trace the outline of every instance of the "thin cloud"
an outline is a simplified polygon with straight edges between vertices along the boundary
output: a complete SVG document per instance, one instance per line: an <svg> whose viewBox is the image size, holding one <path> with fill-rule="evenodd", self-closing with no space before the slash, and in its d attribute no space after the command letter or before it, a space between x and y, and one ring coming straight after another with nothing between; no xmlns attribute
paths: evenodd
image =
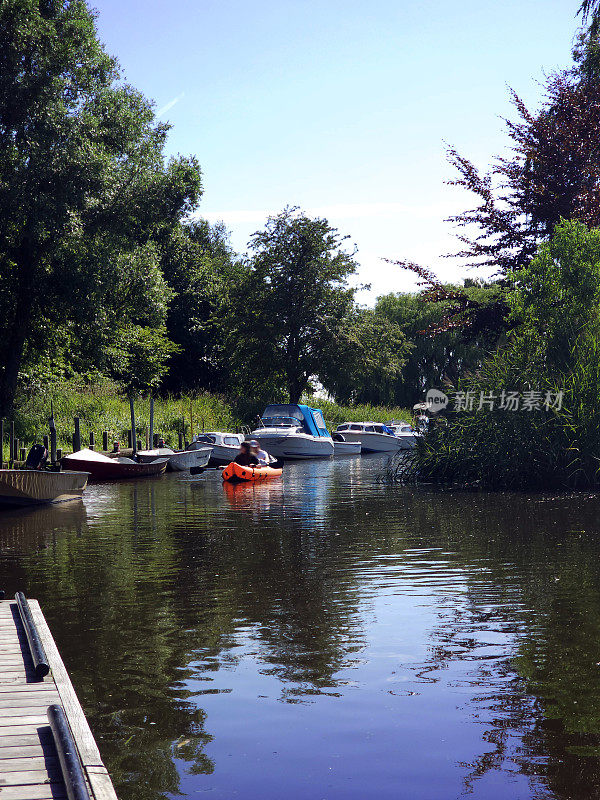
<svg viewBox="0 0 600 800"><path fill-rule="evenodd" d="M185 96L185 92L181 92L181 93L159 109L156 114L157 117L161 117L169 111Z"/></svg>

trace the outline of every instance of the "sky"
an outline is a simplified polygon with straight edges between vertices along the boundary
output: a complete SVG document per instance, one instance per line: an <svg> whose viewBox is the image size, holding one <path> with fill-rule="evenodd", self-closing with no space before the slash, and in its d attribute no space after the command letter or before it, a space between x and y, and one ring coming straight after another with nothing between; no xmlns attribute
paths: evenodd
<svg viewBox="0 0 600 800"><path fill-rule="evenodd" d="M502 118L513 116L507 87L512 87L533 109L541 101L543 75L569 65L579 0L244 0L96 0L99 34L109 53L118 57L127 80L155 102L158 116L172 125L167 154L196 154L202 167L204 192L198 214L212 221L222 220L231 232L231 243L238 252L245 252L250 235L286 206L298 206L310 215L326 217L356 248L360 283L372 287L358 296L368 306L379 294L415 289L415 276L381 260L406 258L433 269L444 281L476 276L457 260L443 257L457 249L455 229L444 219L472 205L469 195L445 183L454 175L445 155L450 144L484 169L509 146Z"/></svg>

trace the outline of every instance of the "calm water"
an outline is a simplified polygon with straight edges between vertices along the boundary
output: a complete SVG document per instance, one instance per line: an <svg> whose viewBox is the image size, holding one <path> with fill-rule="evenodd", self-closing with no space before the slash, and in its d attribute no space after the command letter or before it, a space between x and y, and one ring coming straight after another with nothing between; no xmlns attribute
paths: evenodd
<svg viewBox="0 0 600 800"><path fill-rule="evenodd" d="M288 465L283 482L224 488L215 474L93 486L82 504L0 514L0 587L39 598L122 800L156 800L179 795L224 799L437 800L452 798L598 798L600 787L600 498L450 493L379 485L375 479L386 461L367 458Z"/></svg>

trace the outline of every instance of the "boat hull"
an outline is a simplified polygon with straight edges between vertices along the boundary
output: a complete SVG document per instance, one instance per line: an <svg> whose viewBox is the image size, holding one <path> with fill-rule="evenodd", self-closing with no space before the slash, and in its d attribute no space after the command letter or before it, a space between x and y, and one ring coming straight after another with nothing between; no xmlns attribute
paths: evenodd
<svg viewBox="0 0 600 800"><path fill-rule="evenodd" d="M17 506L40 505L51 503L58 503L81 498L89 477L88 472L79 470L75 471L56 472L31 470L0 470L0 506Z"/></svg>
<svg viewBox="0 0 600 800"><path fill-rule="evenodd" d="M116 459L111 459L107 462L72 458L67 456L62 459L62 465L68 469L77 467L90 473L90 480L97 481L108 481L137 478L161 475L166 471L168 458L159 459L149 463L123 463Z"/></svg>
<svg viewBox="0 0 600 800"><path fill-rule="evenodd" d="M274 468L267 466L263 466L258 468L242 466L232 461L222 472L222 478L224 482L256 482L276 478L282 476L282 468Z"/></svg>
<svg viewBox="0 0 600 800"><path fill-rule="evenodd" d="M259 429L250 434L252 438L258 440L262 448L276 458L298 460L331 457L334 453L334 444L330 437L313 437L302 434L293 434L283 435L279 433L264 432Z"/></svg>
<svg viewBox="0 0 600 800"><path fill-rule="evenodd" d="M207 465L212 451L212 447L207 447L190 450L169 452L166 448L160 448L156 450L142 451L138 453L138 458L141 463L151 463L161 458L168 458L167 469L169 471L181 472L188 471L193 467L203 467Z"/></svg>
<svg viewBox="0 0 600 800"><path fill-rule="evenodd" d="M405 449L401 440L395 436L385 434L343 430L341 432L347 442L360 443L362 452L368 453L370 452L395 453L402 449Z"/></svg>
<svg viewBox="0 0 600 800"><path fill-rule="evenodd" d="M347 442L349 441L339 442L334 440L334 456L349 455L357 455L361 453L362 447L360 442Z"/></svg>

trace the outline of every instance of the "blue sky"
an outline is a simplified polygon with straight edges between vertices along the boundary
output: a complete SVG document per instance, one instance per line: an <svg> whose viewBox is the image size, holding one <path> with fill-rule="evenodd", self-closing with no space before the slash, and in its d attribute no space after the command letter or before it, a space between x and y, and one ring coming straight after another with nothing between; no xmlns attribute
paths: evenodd
<svg viewBox="0 0 600 800"><path fill-rule="evenodd" d="M288 204L325 217L356 244L361 280L373 286L360 297L365 304L384 292L409 290L414 284L412 276L382 262L381 257L408 258L433 268L443 279L454 280L469 274L456 261L441 258L456 247L453 230L443 219L469 205L469 197L443 183L453 176L444 154L446 141L483 167L508 145L501 117L511 115L507 87L511 86L531 105L538 103L544 73L569 65L579 0L370 0L218 0L174 0L170 3L135 0L99 0L99 33L108 51L119 58L128 81L154 100L159 114L173 125L168 144L169 153L196 154L204 172L204 193L199 214L227 223L235 249L244 252L250 234Z"/></svg>

